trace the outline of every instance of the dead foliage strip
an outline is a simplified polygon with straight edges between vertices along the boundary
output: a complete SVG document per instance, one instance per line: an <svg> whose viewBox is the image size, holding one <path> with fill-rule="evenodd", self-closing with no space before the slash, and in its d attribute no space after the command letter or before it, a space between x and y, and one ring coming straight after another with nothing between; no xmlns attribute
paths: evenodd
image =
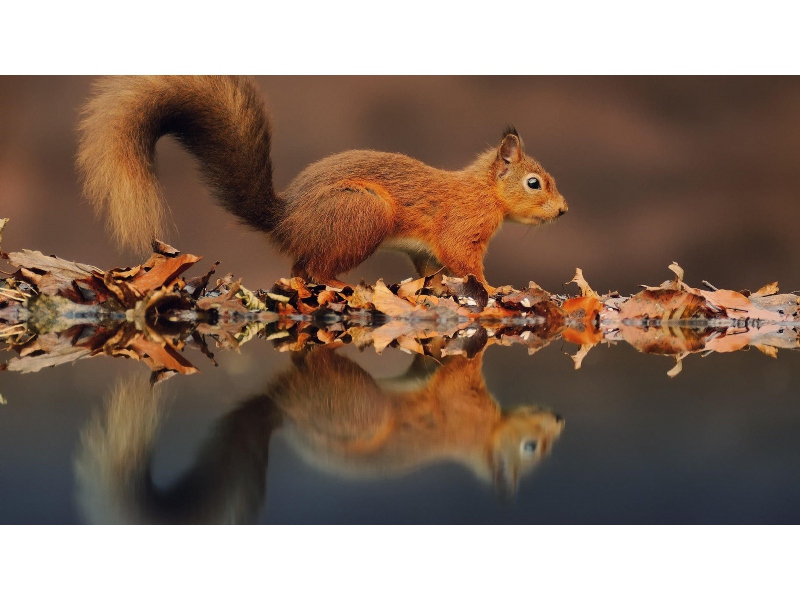
<svg viewBox="0 0 800 600"><path fill-rule="evenodd" d="M532 282L523 291L505 285L490 295L474 277L433 279L423 277L388 286L382 281L340 289L311 284L298 278L278 280L271 290L250 291L229 276L212 280L218 262L202 277L183 278L183 273L201 258L156 242L153 256L140 266L105 270L28 250L1 255L17 269L0 280L0 340L19 355L0 367L25 373L95 355L122 356L142 361L153 370L153 381L198 370L182 354L186 347L196 347L214 362L208 339L218 348L233 349L256 336L271 340L279 350L297 350L313 344L355 344L360 347L372 346L379 352L391 346L415 353L429 353L432 344L445 354L466 352L469 356L488 345L524 344L531 354L558 338L580 345L574 364L578 368L589 349L600 342L626 342L643 352L675 356L678 364L671 374L679 372L682 359L690 353L729 352L752 346L773 357L779 348L798 348L799 307L797 294L779 294L776 282L754 292L693 288L683 282L683 270L673 262L674 278L626 298L616 293L600 295L589 286L579 268L571 281L580 286L579 296L553 295Z"/></svg>

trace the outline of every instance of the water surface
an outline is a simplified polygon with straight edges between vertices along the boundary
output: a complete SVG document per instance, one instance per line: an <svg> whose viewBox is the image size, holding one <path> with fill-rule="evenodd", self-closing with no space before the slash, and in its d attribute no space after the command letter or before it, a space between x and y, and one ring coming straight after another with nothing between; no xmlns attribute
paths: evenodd
<svg viewBox="0 0 800 600"><path fill-rule="evenodd" d="M291 357L260 338L242 346L241 353L217 353L218 369L194 351L188 355L202 371L158 384L163 397L150 405L162 407L149 473L146 458L115 462L109 441L147 431L153 412L126 413L116 429L104 421L113 389L129 391L118 400L131 412L131 397L147 395L148 368L134 361L99 357L30 374L0 373L0 392L7 401L0 409L0 521L6 523L182 522L353 523L796 523L800 496L800 408L797 401L800 353L782 351L776 360L755 351L687 358L682 372L672 380L665 373L675 364L667 358L642 354L625 345L594 348L577 372L566 352L574 354L576 346L557 341L530 356L523 346L491 346L476 358L416 358L390 347L379 356L370 348L318 349ZM498 417L522 407L538 419L534 446L519 438L516 486L510 485L514 451L495 461L477 450ZM127 487L110 483L113 471L145 473L140 482ZM86 448L95 417L95 450ZM456 440L447 424L460 423ZM402 377L411 367L419 368L415 377ZM486 408L497 402L496 416Z"/></svg>

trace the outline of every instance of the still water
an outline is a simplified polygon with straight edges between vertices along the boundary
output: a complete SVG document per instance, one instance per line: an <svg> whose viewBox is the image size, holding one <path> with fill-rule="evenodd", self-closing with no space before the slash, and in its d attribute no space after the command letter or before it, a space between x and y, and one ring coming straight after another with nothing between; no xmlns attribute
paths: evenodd
<svg viewBox="0 0 800 600"><path fill-rule="evenodd" d="M147 383L150 371L142 363L102 356L31 373L0 372L0 486L0 522L5 523L484 523L796 523L800 518L800 352L781 351L776 359L755 351L686 357L681 374L671 379L666 374L676 363L667 357L641 354L626 344L595 346L576 371L569 356L577 347L559 340L531 355L525 346L492 346L472 357L413 357L397 349L320 348L299 353L279 352L265 339L254 339L236 352L217 352L217 367L195 350L186 353L201 372L160 382L152 394Z"/></svg>

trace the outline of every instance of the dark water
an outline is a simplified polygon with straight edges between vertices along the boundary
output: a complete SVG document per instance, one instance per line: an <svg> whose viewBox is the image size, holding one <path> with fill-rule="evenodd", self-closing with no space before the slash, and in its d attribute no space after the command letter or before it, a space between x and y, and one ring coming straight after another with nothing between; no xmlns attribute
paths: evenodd
<svg viewBox="0 0 800 600"><path fill-rule="evenodd" d="M672 380L666 374L675 362L665 357L640 354L626 345L594 347L577 372L566 353L575 354L576 346L558 341L531 356L523 346L492 346L475 359L421 360L389 347L381 355L347 346L334 352L319 349L294 359L259 338L243 346L240 354L218 352L218 369L193 350L188 356L202 371L159 384L163 398L148 400L146 366L129 360L100 357L27 374L0 372L0 392L7 401L0 409L0 523L176 522L347 523L798 523L800 510L800 353L782 350L776 360L755 351L684 359L683 371ZM542 407L521 412L532 418L510 442L498 442L491 434L519 406ZM152 461L148 470L147 434L160 406L160 427L152 439ZM110 397L121 410L116 421L105 421ZM397 380L411 367L421 367L413 377Z"/></svg>

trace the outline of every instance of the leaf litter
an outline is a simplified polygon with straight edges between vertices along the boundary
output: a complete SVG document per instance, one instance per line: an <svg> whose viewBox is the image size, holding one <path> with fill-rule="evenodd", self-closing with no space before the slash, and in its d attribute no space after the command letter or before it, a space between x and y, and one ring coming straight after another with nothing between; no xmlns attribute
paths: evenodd
<svg viewBox="0 0 800 600"><path fill-rule="evenodd" d="M186 278L183 273L202 259L155 241L152 256L141 265L106 270L28 250L0 254L17 270L0 280L0 343L18 354L0 368L23 373L99 355L130 358L147 364L154 383L176 374L191 374L198 370L183 354L187 347L199 350L216 365L208 343L219 349L235 349L256 337L270 341L279 351L296 351L312 345L353 344L362 349L371 345L378 353L390 346L414 354L432 354L433 346L443 354L474 355L488 345L522 344L531 355L558 338L580 347L572 358L577 370L591 349L601 342L625 342L641 352L673 356L677 365L667 373L673 377L681 371L683 359L691 353L732 352L752 346L774 359L779 349L798 349L800 325L800 296L780 293L776 281L752 293L718 289L704 281L703 289L686 285L682 268L674 262L669 268L676 276L658 286L648 286L632 296L596 293L579 268L571 281L579 287L580 295L551 294L533 282L521 290L503 285L490 294L472 275L462 278L443 276L434 293L431 276L388 285L383 280L338 288L314 284L297 277L278 280L271 289L251 291L230 275L214 279L217 262L203 276ZM6 220L0 219L0 236Z"/></svg>

